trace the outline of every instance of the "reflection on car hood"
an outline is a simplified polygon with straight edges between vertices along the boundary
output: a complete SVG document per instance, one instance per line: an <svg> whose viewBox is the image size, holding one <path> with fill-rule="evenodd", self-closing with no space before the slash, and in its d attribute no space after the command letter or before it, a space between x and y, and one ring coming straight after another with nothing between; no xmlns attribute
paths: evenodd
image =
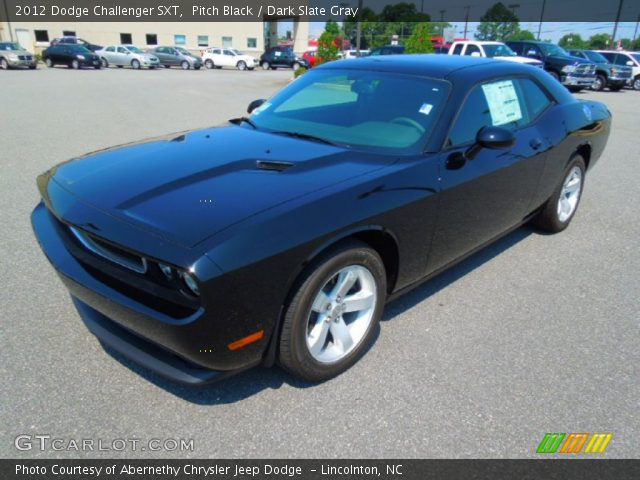
<svg viewBox="0 0 640 480"><path fill-rule="evenodd" d="M168 240L190 247L229 226L272 207L304 195L380 168L395 159L371 154L361 154L342 148L254 130L238 126L231 126L197 131L98 152L61 164L50 171L51 179L85 203L131 224L157 233ZM258 168L258 162L285 162L280 169Z"/></svg>

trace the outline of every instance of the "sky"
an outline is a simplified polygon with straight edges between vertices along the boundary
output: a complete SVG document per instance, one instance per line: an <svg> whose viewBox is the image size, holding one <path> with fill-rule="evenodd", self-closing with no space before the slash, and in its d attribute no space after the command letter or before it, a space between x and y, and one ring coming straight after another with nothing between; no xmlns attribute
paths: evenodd
<svg viewBox="0 0 640 480"><path fill-rule="evenodd" d="M541 32L541 38L550 40L557 43L562 36L568 33L579 33L583 38L587 39L591 36L598 33L604 33L613 34L614 22L543 22ZM637 23L635 22L619 22L616 39L627 38L633 38ZM315 38L319 37L324 28L324 22L311 22L310 27L310 35ZM539 22L520 22L521 29L531 30L536 35L539 27ZM456 29L456 38L462 38L464 31L464 22L451 22ZM469 22L468 27L468 38L472 38L473 33L479 24L478 22ZM282 33L291 27L291 22L282 22L280 28ZM640 35L640 27L637 34Z"/></svg>

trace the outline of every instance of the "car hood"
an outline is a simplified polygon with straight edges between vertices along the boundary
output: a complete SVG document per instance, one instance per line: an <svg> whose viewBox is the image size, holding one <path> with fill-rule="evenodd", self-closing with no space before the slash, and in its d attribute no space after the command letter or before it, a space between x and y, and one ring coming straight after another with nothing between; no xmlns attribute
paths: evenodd
<svg viewBox="0 0 640 480"><path fill-rule="evenodd" d="M394 161L393 157L359 153L343 148L250 129L240 126L229 126L188 132L97 152L59 165L45 175L84 204L185 247L193 247L210 236L242 220L288 201L370 172Z"/></svg>
<svg viewBox="0 0 640 480"><path fill-rule="evenodd" d="M542 64L542 62L538 60L526 57L520 56L496 56L493 58L498 58L498 59L510 61L523 64L535 65Z"/></svg>
<svg viewBox="0 0 640 480"><path fill-rule="evenodd" d="M551 58L559 60L563 62L570 62L576 64L596 64L590 60L585 59L580 57L569 56L559 55L554 55L556 56L552 56L548 57Z"/></svg>

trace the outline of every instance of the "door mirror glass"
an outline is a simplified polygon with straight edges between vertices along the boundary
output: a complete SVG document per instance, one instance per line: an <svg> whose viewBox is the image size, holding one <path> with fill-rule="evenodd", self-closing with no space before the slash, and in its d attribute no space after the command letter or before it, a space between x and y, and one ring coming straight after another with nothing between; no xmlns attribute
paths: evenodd
<svg viewBox="0 0 640 480"><path fill-rule="evenodd" d="M251 113L257 108L261 106L266 100L264 99L256 99L250 103L247 109L247 113Z"/></svg>
<svg viewBox="0 0 640 480"><path fill-rule="evenodd" d="M506 128L497 126L485 126L478 131L476 138L476 142L464 153L464 157L469 160L473 160L477 155L481 149L485 148L492 149L504 149L512 146L515 142L515 134L510 130Z"/></svg>

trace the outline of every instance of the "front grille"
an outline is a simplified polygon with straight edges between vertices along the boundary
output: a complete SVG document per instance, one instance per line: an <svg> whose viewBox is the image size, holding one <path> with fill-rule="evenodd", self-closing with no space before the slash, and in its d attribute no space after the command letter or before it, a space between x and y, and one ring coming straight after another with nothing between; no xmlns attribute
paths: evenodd
<svg viewBox="0 0 640 480"><path fill-rule="evenodd" d="M584 75L590 75L595 73L596 68L595 64L580 64L578 65L577 65L574 71L575 74Z"/></svg>
<svg viewBox="0 0 640 480"><path fill-rule="evenodd" d="M20 55L18 56L19 60L28 61L30 61L34 58L30 55Z"/></svg>
<svg viewBox="0 0 640 480"><path fill-rule="evenodd" d="M107 243L91 235L73 227L68 227L73 234L83 246L92 252L112 262L141 274L146 273L148 268L147 260L143 257L132 254L113 245Z"/></svg>

